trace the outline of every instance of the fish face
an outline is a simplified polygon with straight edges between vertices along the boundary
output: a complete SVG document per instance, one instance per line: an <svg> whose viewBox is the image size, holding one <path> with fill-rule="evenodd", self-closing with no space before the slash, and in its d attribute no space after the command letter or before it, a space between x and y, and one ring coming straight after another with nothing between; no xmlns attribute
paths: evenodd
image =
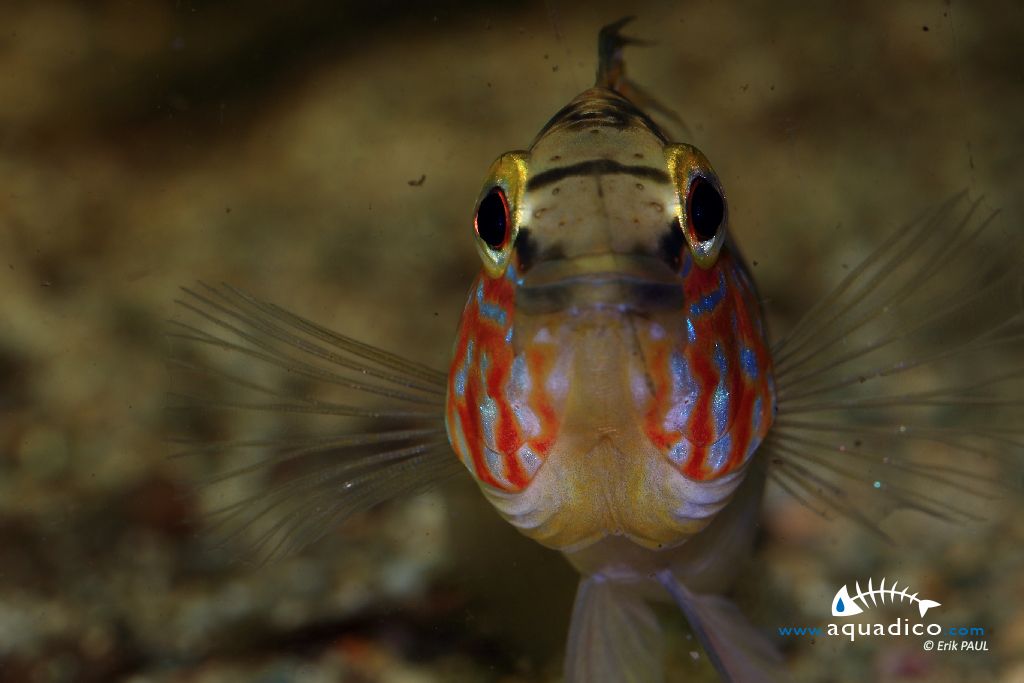
<svg viewBox="0 0 1024 683"><path fill-rule="evenodd" d="M673 547L705 527L730 498L773 419L775 402L771 363L755 289L743 264L727 240L728 212L719 180L702 153L690 145L670 144L662 131L629 101L612 91L597 87L581 94L544 127L529 151L506 153L493 164L478 201L475 222L476 241L484 266L470 292L459 327L448 381L446 425L454 450L501 513L528 536L562 551L579 549L608 536L623 536L647 548Z"/></svg>

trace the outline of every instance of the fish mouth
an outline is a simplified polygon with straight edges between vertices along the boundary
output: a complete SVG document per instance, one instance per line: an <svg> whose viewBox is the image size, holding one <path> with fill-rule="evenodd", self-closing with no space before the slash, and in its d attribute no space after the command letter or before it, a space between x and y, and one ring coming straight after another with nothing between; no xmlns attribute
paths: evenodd
<svg viewBox="0 0 1024 683"><path fill-rule="evenodd" d="M641 254L625 254L609 253L543 261L536 264L523 277L517 291L517 305L524 313L551 313L575 307L614 307L646 311L679 308L683 303L683 287L678 274L659 258Z"/></svg>

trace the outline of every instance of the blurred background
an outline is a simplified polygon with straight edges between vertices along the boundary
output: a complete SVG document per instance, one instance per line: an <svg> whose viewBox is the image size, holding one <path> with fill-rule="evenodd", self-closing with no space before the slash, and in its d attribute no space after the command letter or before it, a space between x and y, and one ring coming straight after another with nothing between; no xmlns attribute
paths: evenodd
<svg viewBox="0 0 1024 683"><path fill-rule="evenodd" d="M752 264L775 329L784 329L878 241L917 213L964 188L1002 210L1004 230L1019 232L1024 215L1024 6L1015 2L635 2L547 3L110 0L87 3L41 0L0 6L0 681L497 681L557 681L576 577L559 558L516 536L466 480L361 515L303 555L262 568L202 548L190 475L195 463L169 460L164 437L166 319L175 317L177 287L199 279L232 283L348 334L444 370L466 290L477 268L469 217L486 167L502 151L526 147L549 116L594 80L596 31L626 13L639 15L627 33L657 43L627 53L631 76L682 116L728 190L734 232ZM989 628L989 653L924 655L913 641L789 642L787 655L801 681L1024 681L1024 527L1020 513L968 530L917 522L908 546L884 546L844 523L828 525L783 499L772 497L758 554L738 592L766 627L822 620L822 607L849 577L895 575L949 605L947 619ZM678 618L671 625L672 681L715 679Z"/></svg>

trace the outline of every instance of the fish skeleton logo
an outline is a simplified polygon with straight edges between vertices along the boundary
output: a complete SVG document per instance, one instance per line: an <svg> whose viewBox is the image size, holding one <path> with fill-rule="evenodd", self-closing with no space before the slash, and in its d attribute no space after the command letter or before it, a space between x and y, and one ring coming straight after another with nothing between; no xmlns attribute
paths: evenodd
<svg viewBox="0 0 1024 683"><path fill-rule="evenodd" d="M940 606L939 602L918 598L918 593L908 594L906 587L899 591L897 582L893 582L890 587L886 588L884 577L877 589L872 587L872 581L869 577L867 590L862 592L859 582L855 583L856 594L851 597L846 584L837 592L832 601L832 616L847 617L860 614L871 607L877 606L879 598L884 605L887 597L891 603L907 601L917 604L922 619L929 609ZM870 597L871 605L867 604Z"/></svg>

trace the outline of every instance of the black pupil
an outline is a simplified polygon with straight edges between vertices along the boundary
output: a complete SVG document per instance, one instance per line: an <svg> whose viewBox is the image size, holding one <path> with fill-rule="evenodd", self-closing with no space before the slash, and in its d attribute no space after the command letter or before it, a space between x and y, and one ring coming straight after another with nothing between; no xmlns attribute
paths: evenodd
<svg viewBox="0 0 1024 683"><path fill-rule="evenodd" d="M476 223L476 230L481 239L492 249L498 249L502 247L505 241L508 218L505 202L499 189L495 188L483 198L477 210Z"/></svg>
<svg viewBox="0 0 1024 683"><path fill-rule="evenodd" d="M691 191L690 207L690 222L696 234L702 242L714 238L724 217L724 205L722 197L711 183L697 178Z"/></svg>

